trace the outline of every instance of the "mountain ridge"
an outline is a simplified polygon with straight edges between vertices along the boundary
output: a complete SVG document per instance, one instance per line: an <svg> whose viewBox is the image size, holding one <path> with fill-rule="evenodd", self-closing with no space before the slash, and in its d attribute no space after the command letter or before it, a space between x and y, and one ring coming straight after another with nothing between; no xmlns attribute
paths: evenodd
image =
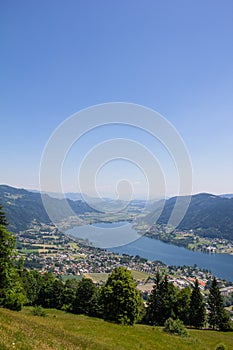
<svg viewBox="0 0 233 350"><path fill-rule="evenodd" d="M8 228L13 232L15 232L28 229L33 222L40 224L43 223L48 224L52 223L44 207L40 193L32 192L28 190L15 188L7 185L0 185L0 205L2 205L9 224ZM62 199L52 198L45 194L43 194L51 207L56 214L55 219L59 221L66 219L70 212L68 213L65 205L66 200L75 214L82 214L88 212L96 212L96 210L92 208L87 204L80 200L75 201Z"/></svg>
<svg viewBox="0 0 233 350"><path fill-rule="evenodd" d="M200 193L191 196L189 206L185 215L178 225L177 229L184 230L194 230L196 234L202 236L223 238L233 240L233 198L223 197L209 193ZM0 204L5 212L8 222L10 222L9 229L15 232L28 229L33 222L50 224L51 221L44 207L40 193L24 189L20 189L5 185L0 185ZM158 216L157 224L169 224L169 219L176 203L176 211L182 210L188 198L187 196L176 196L165 200L161 200L150 204L150 214L145 219L153 224L153 218ZM46 194L43 194L53 211L54 218L58 221L65 220L70 214L64 204L68 202L69 206L76 215L98 211L89 206L86 202L79 200L74 201L69 199L61 199L53 198Z"/></svg>
<svg viewBox="0 0 233 350"><path fill-rule="evenodd" d="M215 238L214 237L229 239L233 239L233 198L223 198L219 196L208 193L199 193L191 196L188 208L183 218L177 227L177 229L184 230L194 230L196 234L203 236ZM154 210L151 213L148 219L152 223L151 218L155 217L159 211L162 211L157 221L158 224L168 224L172 212L176 204L177 198L179 198L179 203L177 206L177 211L182 210L185 203L182 203L182 199L187 200L186 196L183 197L173 197L162 203L157 203Z"/></svg>

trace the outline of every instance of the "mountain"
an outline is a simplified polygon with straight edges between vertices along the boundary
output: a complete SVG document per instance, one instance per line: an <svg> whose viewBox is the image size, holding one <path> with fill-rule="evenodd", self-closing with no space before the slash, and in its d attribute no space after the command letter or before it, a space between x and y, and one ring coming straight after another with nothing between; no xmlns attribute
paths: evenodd
<svg viewBox="0 0 233 350"><path fill-rule="evenodd" d="M189 230L191 229L201 236L219 237L233 240L233 198L224 198L206 193L200 193L202 194L192 195L188 209L184 217L179 224L177 228L183 230ZM176 209L178 214L189 197L175 197L168 199L165 203L162 201L155 203L154 208L145 220L153 224L153 218L157 217L159 212L162 211L157 221L158 224L167 224L171 215L173 209L178 198L179 198L179 204Z"/></svg>
<svg viewBox="0 0 233 350"><path fill-rule="evenodd" d="M183 230L194 230L199 236L220 237L233 240L233 198L228 198L205 193L201 193L191 197L190 203L187 211L177 228ZM2 205L9 223L9 230L15 232L29 228L32 222L43 223L51 223L42 201L40 193L15 188L5 185L0 185L0 205ZM71 214L71 210L66 206L67 201L69 206L76 215L83 214L89 212L98 212L95 208L103 208L103 204L91 207L86 203L80 200L67 200L50 197L48 194L43 194L46 203L49 207L53 217L53 220L58 222L67 219ZM149 204L148 208L150 212L143 220L152 225L155 221L159 224L167 224L169 220L176 202L178 203L176 209L177 213L181 212L189 197L174 197L166 200L162 200ZM136 207L141 206L141 201L132 201L131 205L136 213ZM114 207L114 203L108 200L106 205Z"/></svg>
<svg viewBox="0 0 233 350"><path fill-rule="evenodd" d="M220 195L220 197L225 198L233 198L233 194L224 194Z"/></svg>
<svg viewBox="0 0 233 350"><path fill-rule="evenodd" d="M52 192L41 192L37 190L30 190L30 192L37 193L41 193L46 194L51 197L54 198L59 199L63 199L65 197L67 199L73 200L74 201L78 200L82 200L83 198L81 193L69 192L62 194L64 193Z"/></svg>
<svg viewBox="0 0 233 350"><path fill-rule="evenodd" d="M40 193L12 187L5 185L0 185L0 205L2 205L8 221L10 223L8 227L10 231L16 232L20 230L25 230L29 228L32 222L49 224L51 221L44 207ZM66 201L62 199L53 198L44 193L44 196L46 202L52 210L53 214L53 218L57 221L65 220L70 215L70 211L67 210ZM74 201L67 199L68 204L75 214L82 214L88 212L97 212L84 202L80 200Z"/></svg>
<svg viewBox="0 0 233 350"><path fill-rule="evenodd" d="M102 198L100 199L92 197L86 194L84 194L77 192L67 192L63 193L55 192L48 192L36 190L27 190L34 193L39 193L46 194L51 197L54 198L58 199L62 199L64 198L69 199L73 201L82 200L83 202L86 198L87 199L91 201L99 201L103 200L107 201L111 201L111 199L106 197L107 198Z"/></svg>

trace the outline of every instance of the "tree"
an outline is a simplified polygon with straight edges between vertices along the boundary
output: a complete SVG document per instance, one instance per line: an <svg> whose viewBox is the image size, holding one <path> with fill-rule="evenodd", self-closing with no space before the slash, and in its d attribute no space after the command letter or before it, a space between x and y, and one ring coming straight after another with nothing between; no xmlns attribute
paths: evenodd
<svg viewBox="0 0 233 350"><path fill-rule="evenodd" d="M78 284L78 282L77 280L73 278L70 278L65 281L65 282L63 294L63 309L67 311L73 312L74 303L76 298L76 292Z"/></svg>
<svg viewBox="0 0 233 350"><path fill-rule="evenodd" d="M152 292L149 298L147 313L147 317L146 318L148 323L154 325L158 325L162 326L167 319L171 317L172 318L176 318L177 312L177 289L173 283L169 282L166 275L163 280L158 272L156 278L155 284L153 288Z"/></svg>
<svg viewBox="0 0 233 350"><path fill-rule="evenodd" d="M60 279L56 278L53 283L53 307L60 310L61 308L62 310L64 299L64 283Z"/></svg>
<svg viewBox="0 0 233 350"><path fill-rule="evenodd" d="M23 288L27 298L26 303L28 305L36 305L38 302L38 298L42 284L43 280L43 276L36 270L28 271L30 270L24 269L21 272L21 277Z"/></svg>
<svg viewBox="0 0 233 350"><path fill-rule="evenodd" d="M208 311L209 309L208 321L210 325L213 329L226 330L230 329L230 318L223 306L223 298L220 292L217 282L216 278L214 276L210 289L210 293L208 299Z"/></svg>
<svg viewBox="0 0 233 350"><path fill-rule="evenodd" d="M73 305L73 312L79 314L84 314L90 316L97 316L98 314L98 300L97 293L98 289L92 281L92 280L87 278L83 278L77 285L76 294Z"/></svg>
<svg viewBox="0 0 233 350"><path fill-rule="evenodd" d="M196 279L195 281L190 300L190 316L189 321L190 319L190 325L199 328L203 327L205 320L205 306L203 297L200 290L198 280Z"/></svg>
<svg viewBox="0 0 233 350"><path fill-rule="evenodd" d="M141 299L140 294L136 287L136 284L133 279L132 275L130 271L123 267L117 267L111 274L108 278L107 282L101 289L101 301L103 309L103 315L104 319L118 323L132 325L138 320L140 314L141 304Z"/></svg>
<svg viewBox="0 0 233 350"><path fill-rule="evenodd" d="M9 225L8 224L8 222L7 222L5 214L1 205L0 206L0 225L5 226Z"/></svg>
<svg viewBox="0 0 233 350"><path fill-rule="evenodd" d="M153 325L158 324L158 315L160 304L160 295L161 283L162 281L161 276L159 272L157 272L155 282L151 293L149 297L148 304L147 312L146 317L146 323L152 324Z"/></svg>
<svg viewBox="0 0 233 350"><path fill-rule="evenodd" d="M15 246L15 239L11 233L7 231L4 225L0 225L0 306L19 311L21 308L25 300L25 297L21 283L20 277L15 264L14 252ZM1 222L5 221L1 218Z"/></svg>
<svg viewBox="0 0 233 350"><path fill-rule="evenodd" d="M190 287L185 287L180 290L177 295L177 315L180 320L186 325L189 325L190 313L190 305L191 291Z"/></svg>
<svg viewBox="0 0 233 350"><path fill-rule="evenodd" d="M36 304L39 305L40 305L45 308L52 308L56 307L55 303L54 294L54 288L55 276L51 273L45 273L43 276L41 285L37 300L36 299Z"/></svg>

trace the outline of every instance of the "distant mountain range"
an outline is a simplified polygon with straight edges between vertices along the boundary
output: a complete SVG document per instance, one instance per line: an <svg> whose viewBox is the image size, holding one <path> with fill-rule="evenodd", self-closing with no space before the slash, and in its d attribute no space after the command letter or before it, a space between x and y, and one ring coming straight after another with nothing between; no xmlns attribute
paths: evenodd
<svg viewBox="0 0 233 350"><path fill-rule="evenodd" d="M46 194L53 198L60 199L66 198L74 201L79 200L83 200L83 197L81 193L68 192L63 194L64 193L52 192L42 192L44 194ZM40 191L36 190L30 190L30 192L37 193L42 193Z"/></svg>
<svg viewBox="0 0 233 350"><path fill-rule="evenodd" d="M233 240L233 197L229 195L218 196L206 193L202 193L192 196L188 209L183 219L179 224L178 229L185 230L193 229L198 235L213 237L220 237ZM9 222L9 229L15 232L29 228L32 222L43 223L50 223L50 219L43 205L40 192L34 192L23 189L19 189L4 185L0 185L0 205L2 205ZM150 213L146 219L153 223L153 219L160 210L161 212L156 223L163 224L167 224L178 197L173 197L163 201L158 201L150 205ZM64 205L65 199L53 198L47 194L43 194L53 209L54 217L57 221L66 220L69 213ZM76 215L83 214L89 212L98 212L80 199L76 200L67 199L69 205ZM145 201L135 200L130 204L139 208L144 206ZM181 209L187 197L179 197L180 203L178 207L178 211ZM81 198L77 194L73 194L73 198ZM69 198L72 198L72 194L69 194ZM108 205L112 205L111 200Z"/></svg>
<svg viewBox="0 0 233 350"><path fill-rule="evenodd" d="M224 194L220 195L220 197L225 198L233 198L233 194Z"/></svg>

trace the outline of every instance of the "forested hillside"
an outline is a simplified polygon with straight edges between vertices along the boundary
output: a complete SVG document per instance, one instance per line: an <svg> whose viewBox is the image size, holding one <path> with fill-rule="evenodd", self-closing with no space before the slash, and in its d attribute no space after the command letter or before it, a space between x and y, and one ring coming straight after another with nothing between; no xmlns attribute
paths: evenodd
<svg viewBox="0 0 233 350"><path fill-rule="evenodd" d="M191 198L190 204L186 213L183 219L179 224L178 229L185 230L194 230L196 234L203 236L216 237L220 237L228 239L233 239L233 198L224 198L215 195L204 193L193 195ZM164 205L162 212L157 221L158 224L167 224L168 222L175 204L178 197L173 197L167 200L165 203L161 201L155 204L155 208L151 212L147 219L152 225L153 221L153 217L156 217L156 214L161 208ZM177 208L177 211L182 210L182 207L187 197L179 197L181 200Z"/></svg>
<svg viewBox="0 0 233 350"><path fill-rule="evenodd" d="M50 219L43 205L40 193L31 192L24 189L19 189L4 185L0 185L0 203L4 208L8 222L10 223L8 229L14 232L28 229L30 225L33 221L39 223L50 223ZM66 219L68 214L64 206L64 200L60 199L52 198L46 195L51 207L53 207L53 211L56 213L56 217L57 221ZM91 212L96 211L80 200L74 201L67 199L68 202L75 214L82 214L86 212Z"/></svg>

